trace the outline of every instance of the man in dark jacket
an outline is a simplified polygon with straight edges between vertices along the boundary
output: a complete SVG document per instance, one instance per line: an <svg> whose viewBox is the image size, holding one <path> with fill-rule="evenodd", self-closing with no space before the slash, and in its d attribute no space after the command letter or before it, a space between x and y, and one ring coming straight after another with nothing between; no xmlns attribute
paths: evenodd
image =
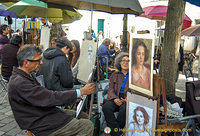
<svg viewBox="0 0 200 136"><path fill-rule="evenodd" d="M72 50L72 45L70 41L64 37L62 37L57 39L56 40L56 47L48 48L48 49L44 51L42 61L43 61L43 65L41 65L41 67L38 73L39 75L43 75L46 89L61 91L73 88L73 77L71 68L69 64L69 62L66 55L67 55L70 50Z"/></svg>
<svg viewBox="0 0 200 136"><path fill-rule="evenodd" d="M1 62L1 51L4 45L8 43L9 43L9 38L8 40L7 34L9 34L9 30L7 25L0 25L0 64Z"/></svg>
<svg viewBox="0 0 200 136"><path fill-rule="evenodd" d="M3 48L1 54L2 52L1 56L2 60L1 72L3 77L7 80L9 80L10 77L12 73L13 67L13 66L18 67L17 54L18 49L19 49L21 45L22 47L22 40L21 36L17 35L14 35L11 39L11 40L10 44L6 44Z"/></svg>
<svg viewBox="0 0 200 136"><path fill-rule="evenodd" d="M78 120L68 113L56 107L58 105L71 104L75 102L81 95L85 95L92 94L95 90L95 84L91 83L86 84L83 88L75 90L62 91L55 91L49 90L40 86L40 85L31 73L38 71L42 63L41 56L42 51L39 47L32 45L25 45L20 48L17 55L19 66L18 68L14 68L9 82L8 89L8 95L10 104L16 121L22 130L23 129L28 130L36 136L55 136L61 135L70 136L74 135L85 136L93 136L93 125L91 121L87 119L82 119Z"/></svg>
<svg viewBox="0 0 200 136"><path fill-rule="evenodd" d="M106 40L105 38L103 42L99 47L97 52L99 59L99 63L102 68L103 66L103 70L106 71L107 67L106 65L108 64L106 63L110 64L112 59L111 60L111 55L116 51L113 49L109 49L110 41L109 37L108 39L107 37Z"/></svg>

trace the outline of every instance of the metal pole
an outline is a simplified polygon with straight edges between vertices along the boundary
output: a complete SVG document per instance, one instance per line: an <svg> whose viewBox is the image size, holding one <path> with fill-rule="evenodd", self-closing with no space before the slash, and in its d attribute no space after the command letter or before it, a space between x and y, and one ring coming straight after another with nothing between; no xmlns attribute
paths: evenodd
<svg viewBox="0 0 200 136"><path fill-rule="evenodd" d="M127 47L127 25L128 15L126 14L124 14L123 21L123 34L122 47L121 51L124 52L128 52Z"/></svg>
<svg viewBox="0 0 200 136"><path fill-rule="evenodd" d="M199 54L198 52L199 57L198 62L198 80L200 80L200 53ZM198 47L199 45L198 49L199 47L199 52L200 52L200 44L199 46L200 42L200 40L197 45Z"/></svg>
<svg viewBox="0 0 200 136"><path fill-rule="evenodd" d="M15 17L15 33L16 31L16 25L17 21Z"/></svg>

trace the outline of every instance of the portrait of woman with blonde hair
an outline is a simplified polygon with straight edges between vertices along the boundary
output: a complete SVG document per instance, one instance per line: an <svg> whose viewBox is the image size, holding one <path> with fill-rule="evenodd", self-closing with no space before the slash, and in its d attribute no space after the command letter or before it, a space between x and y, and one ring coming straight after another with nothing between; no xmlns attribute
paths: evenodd
<svg viewBox="0 0 200 136"><path fill-rule="evenodd" d="M148 90L150 90L150 81L151 83L150 76L150 66L147 64L144 63L148 60L148 51L147 47L144 42L139 39L135 39L133 43L132 54L132 60L131 77L131 82L132 84Z"/></svg>

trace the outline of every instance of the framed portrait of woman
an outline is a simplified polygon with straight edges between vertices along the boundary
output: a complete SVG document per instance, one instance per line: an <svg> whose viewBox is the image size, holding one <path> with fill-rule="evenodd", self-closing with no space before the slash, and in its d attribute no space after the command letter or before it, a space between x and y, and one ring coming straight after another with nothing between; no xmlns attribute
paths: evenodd
<svg viewBox="0 0 200 136"><path fill-rule="evenodd" d="M153 96L153 56L154 50L152 44L153 46L153 41L152 39L138 38L132 38L131 41L129 53L130 62L129 65L129 88L134 89L132 90L138 91L147 95Z"/></svg>
<svg viewBox="0 0 200 136"><path fill-rule="evenodd" d="M156 121L157 103L157 102L142 96L134 94L127 93L127 100L126 119L126 125L127 131L126 136L155 136Z"/></svg>

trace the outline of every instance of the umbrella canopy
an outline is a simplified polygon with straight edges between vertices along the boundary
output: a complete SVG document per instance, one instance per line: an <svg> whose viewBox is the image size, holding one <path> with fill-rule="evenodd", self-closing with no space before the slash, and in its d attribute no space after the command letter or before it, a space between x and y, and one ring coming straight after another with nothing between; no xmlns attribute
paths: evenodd
<svg viewBox="0 0 200 136"><path fill-rule="evenodd" d="M184 0L186 1L197 6L200 6L200 0Z"/></svg>
<svg viewBox="0 0 200 136"><path fill-rule="evenodd" d="M0 16L9 16L13 18L19 18L14 12L10 11L6 11L6 10L8 7L2 4L0 4Z"/></svg>
<svg viewBox="0 0 200 136"><path fill-rule="evenodd" d="M146 12L140 15L140 16L150 18L148 19L159 20L166 20L168 6L158 5L156 6L150 6L143 8L143 11ZM191 26L192 21L185 13L184 18L183 25L182 30L183 30Z"/></svg>
<svg viewBox="0 0 200 136"><path fill-rule="evenodd" d="M83 9L96 11L100 11L107 12L113 14L132 14L139 15L144 12L143 11L141 6L138 0L41 0L41 1L47 2L49 6L54 7L56 6L60 8L66 8L66 6L69 6L74 7L78 9Z"/></svg>
<svg viewBox="0 0 200 136"><path fill-rule="evenodd" d="M184 36L200 36L200 24L193 26L186 29L182 31L181 35Z"/></svg>
<svg viewBox="0 0 200 136"><path fill-rule="evenodd" d="M16 13L18 16L23 17L43 17L47 17L50 22L53 23L57 24L70 23L81 18L82 16L77 10L73 10L73 11L62 9L52 8L48 8L47 4L41 1L35 0L22 0L14 4L8 8L7 9L8 11L12 11Z"/></svg>

